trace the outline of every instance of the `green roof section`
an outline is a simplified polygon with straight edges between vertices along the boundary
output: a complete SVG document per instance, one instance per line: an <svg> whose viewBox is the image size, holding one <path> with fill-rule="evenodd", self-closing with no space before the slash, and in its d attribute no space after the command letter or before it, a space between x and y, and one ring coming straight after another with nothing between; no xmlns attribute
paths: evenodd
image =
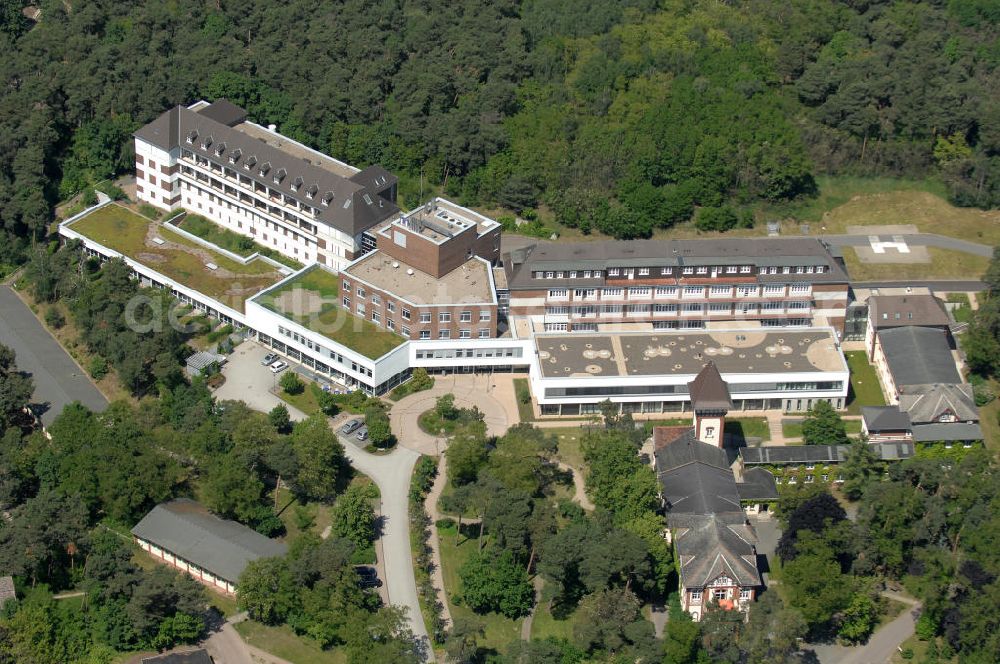
<svg viewBox="0 0 1000 664"><path fill-rule="evenodd" d="M273 288L262 293L254 298L254 302L312 331L323 335L333 341L371 359L377 359L404 343L406 339L354 314L342 305L341 278L320 265L315 264Z"/></svg>
<svg viewBox="0 0 1000 664"><path fill-rule="evenodd" d="M112 203L100 207L71 223L69 227L89 239L155 271L185 286L210 297L238 311L243 311L246 299L281 280L284 276L273 264L258 258L244 264L178 233L164 223L151 220L121 205Z"/></svg>

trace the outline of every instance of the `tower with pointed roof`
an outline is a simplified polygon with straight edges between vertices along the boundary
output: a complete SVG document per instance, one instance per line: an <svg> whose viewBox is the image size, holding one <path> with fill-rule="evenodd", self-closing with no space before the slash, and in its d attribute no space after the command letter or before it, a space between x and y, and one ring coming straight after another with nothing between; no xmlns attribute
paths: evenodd
<svg viewBox="0 0 1000 664"><path fill-rule="evenodd" d="M733 406L728 386L721 376L714 362L709 361L688 385L691 403L694 414L694 429L697 440L722 448L724 439L723 432L726 414Z"/></svg>

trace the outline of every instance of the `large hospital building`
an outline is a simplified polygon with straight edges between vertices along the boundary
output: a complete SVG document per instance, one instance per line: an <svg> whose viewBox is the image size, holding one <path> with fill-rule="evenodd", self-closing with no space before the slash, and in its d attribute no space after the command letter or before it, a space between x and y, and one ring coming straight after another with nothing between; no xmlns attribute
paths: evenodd
<svg viewBox="0 0 1000 664"><path fill-rule="evenodd" d="M224 100L171 109L135 133L137 198L161 210L163 220L151 220L122 205L108 202L61 223L60 233L100 259L121 257L144 284L166 288L196 309L236 327L290 359L353 388L380 395L408 378L412 370L526 372L537 415L572 415L596 411L609 398L627 412L669 412L689 409L688 383L711 359L729 384L735 408L804 411L819 399L843 408L848 388L848 370L839 346L848 302L848 279L842 264L820 240L767 238L652 241L542 242L501 247L500 223L439 197L406 212L397 205L397 178L380 167L354 168L247 119L246 111ZM244 256L222 248L184 226L194 215L254 241L257 251Z"/></svg>

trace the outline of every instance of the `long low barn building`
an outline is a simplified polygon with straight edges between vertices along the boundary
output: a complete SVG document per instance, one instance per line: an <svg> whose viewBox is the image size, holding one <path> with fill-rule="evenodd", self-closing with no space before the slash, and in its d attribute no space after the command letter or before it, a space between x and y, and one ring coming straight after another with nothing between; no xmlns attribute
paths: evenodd
<svg viewBox="0 0 1000 664"><path fill-rule="evenodd" d="M223 592L234 593L240 575L249 563L258 559L285 555L287 548L285 544L268 538L237 522L222 519L212 514L203 505L188 499L179 499L156 506L131 531L140 548L162 561Z"/></svg>

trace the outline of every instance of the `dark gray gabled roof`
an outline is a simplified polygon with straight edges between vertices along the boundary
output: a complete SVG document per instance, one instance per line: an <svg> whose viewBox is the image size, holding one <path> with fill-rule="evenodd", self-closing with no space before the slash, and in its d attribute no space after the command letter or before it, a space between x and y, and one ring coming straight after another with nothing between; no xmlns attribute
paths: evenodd
<svg viewBox="0 0 1000 664"><path fill-rule="evenodd" d="M703 588L721 576L726 576L737 581L740 586L761 586L761 579L756 564L756 535L743 514L734 512L687 520L680 519L672 525L677 531L674 541L679 560L681 583L684 588Z"/></svg>
<svg viewBox="0 0 1000 664"><path fill-rule="evenodd" d="M932 295L917 295L910 294L897 296L873 296L869 298L869 316L875 329L881 329L904 326L926 326L947 328L950 324L950 318L941 301Z"/></svg>
<svg viewBox="0 0 1000 664"><path fill-rule="evenodd" d="M219 99L214 102L196 111L200 114L224 125L232 127L246 120L247 118L247 111L225 99Z"/></svg>
<svg viewBox="0 0 1000 664"><path fill-rule="evenodd" d="M984 439L980 424L970 424L959 422L943 423L917 425L913 427L913 439L917 442L934 442L939 441L943 442L958 441L979 441Z"/></svg>
<svg viewBox="0 0 1000 664"><path fill-rule="evenodd" d="M662 494L671 513L707 514L740 510L740 496L724 450L695 439L694 429L689 429L674 440L654 452L655 463Z"/></svg>
<svg viewBox="0 0 1000 664"><path fill-rule="evenodd" d="M741 501L767 501L779 499L775 479L771 473L762 468L750 468L743 471L742 481L736 483L737 488Z"/></svg>
<svg viewBox="0 0 1000 664"><path fill-rule="evenodd" d="M901 390L903 386L933 383L961 383L962 379L958 373L951 351L947 331L935 328L907 326L877 331L880 343L896 387Z"/></svg>
<svg viewBox="0 0 1000 664"><path fill-rule="evenodd" d="M248 563L257 559L284 555L288 549L285 544L268 538L234 521L220 519L197 502L184 498L157 505L131 531L134 535L192 563L231 583L235 583Z"/></svg>
<svg viewBox="0 0 1000 664"><path fill-rule="evenodd" d="M319 211L310 221L331 226L354 237L396 214L399 210L395 204L380 196L378 192L387 190L396 182L396 178L380 167L370 167L348 177L317 165L320 156L304 157L301 145L293 149L290 139L276 139L285 149L262 138L271 134L262 134L258 137L226 123L236 122L243 109L221 100L197 110L179 106L169 110L153 121L135 132L136 137L167 151L179 148L187 150L224 168L236 170L239 174ZM300 177L303 185L292 189L293 185ZM285 175L275 182L275 175L281 172ZM238 155L232 164L229 157ZM218 149L224 145L225 149L219 154Z"/></svg>
<svg viewBox="0 0 1000 664"><path fill-rule="evenodd" d="M575 242L541 242L507 253L504 258L511 290L533 289L566 286L601 286L604 279L546 279L541 285L531 277L531 271L606 270L610 267L651 267L753 265L760 267L824 266L825 272L808 274L742 275L750 281L771 282L807 281L818 283L848 283L847 275L831 254L828 245L816 238L714 238L686 240L650 240Z"/></svg>
<svg viewBox="0 0 1000 664"><path fill-rule="evenodd" d="M958 421L969 422L979 422L979 415L971 385L965 384L944 383L946 384L908 385L900 389L899 408L907 413L911 422L918 424L936 423L943 414L951 413Z"/></svg>
<svg viewBox="0 0 1000 664"><path fill-rule="evenodd" d="M879 407L862 407L861 412L867 431L875 433L882 431L910 431L910 417L897 406L881 406Z"/></svg>
<svg viewBox="0 0 1000 664"><path fill-rule="evenodd" d="M714 362L709 361L688 385L692 408L695 412L704 411L727 411L732 409L732 402L728 385L722 378Z"/></svg>
<svg viewBox="0 0 1000 664"><path fill-rule="evenodd" d="M723 449L697 440L694 429L689 427L679 431L672 427L665 427L661 429L674 435L672 440L664 440L663 445L655 450L654 454L657 470L668 470L694 463L701 463L719 468L728 470L730 465L727 455ZM658 431L662 427L654 427L654 439L656 439Z"/></svg>

